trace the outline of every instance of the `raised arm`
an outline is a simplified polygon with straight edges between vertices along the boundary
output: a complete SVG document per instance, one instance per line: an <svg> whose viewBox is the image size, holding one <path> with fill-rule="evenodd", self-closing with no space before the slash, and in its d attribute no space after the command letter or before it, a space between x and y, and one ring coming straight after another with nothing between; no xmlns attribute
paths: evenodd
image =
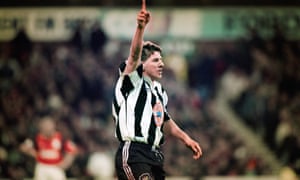
<svg viewBox="0 0 300 180"><path fill-rule="evenodd" d="M202 156L202 152L201 148L198 143L194 140L187 134L181 129L179 128L175 122L171 119L165 123L164 127L164 131L169 134L181 140L186 146L192 150L194 154L193 157L194 159L198 159Z"/></svg>
<svg viewBox="0 0 300 180"><path fill-rule="evenodd" d="M141 57L143 42L143 37L145 28L148 23L150 19L150 13L146 11L146 8L142 6L142 8L138 14L137 17L137 26L135 32L135 33L131 42L130 53L129 51L129 56L126 63L126 67L124 71L124 74L128 74L135 70L136 68L139 64Z"/></svg>

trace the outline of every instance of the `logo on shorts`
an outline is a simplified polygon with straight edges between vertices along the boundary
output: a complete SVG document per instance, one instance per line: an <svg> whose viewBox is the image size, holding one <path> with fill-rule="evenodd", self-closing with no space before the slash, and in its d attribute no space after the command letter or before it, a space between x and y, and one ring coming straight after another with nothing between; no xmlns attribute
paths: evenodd
<svg viewBox="0 0 300 180"><path fill-rule="evenodd" d="M153 112L155 123L157 127L161 127L163 123L163 121L164 113L162 104L159 102L157 102L154 106L153 108Z"/></svg>
<svg viewBox="0 0 300 180"><path fill-rule="evenodd" d="M139 180L151 180L152 179L149 173L145 173L139 176Z"/></svg>

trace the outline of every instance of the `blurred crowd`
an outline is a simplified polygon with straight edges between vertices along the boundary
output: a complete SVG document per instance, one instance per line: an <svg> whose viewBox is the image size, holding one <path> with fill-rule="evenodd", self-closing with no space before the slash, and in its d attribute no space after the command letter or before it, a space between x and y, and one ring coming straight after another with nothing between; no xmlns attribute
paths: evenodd
<svg viewBox="0 0 300 180"><path fill-rule="evenodd" d="M165 167L167 175L200 177L210 175L262 175L272 173L268 165L259 157L246 148L245 144L238 134L230 130L224 122L214 114L214 98L219 82L228 72L232 72L235 76L244 76L247 86L230 101L232 105L250 127L259 132L271 149L275 151L284 164L289 164L295 169L299 158L299 138L295 124L299 125L299 71L299 47L297 42L289 42L280 35L269 41L264 40L253 32L248 38L237 41L223 42L195 42L195 52L186 57L176 59L185 66L184 70L177 70L170 59L178 54L166 54L164 58L168 59L162 82L167 90L169 97L169 111L171 115L186 132L199 141L203 149L204 155L202 159L198 161L192 160L192 153L179 142L171 137L167 137L163 149L165 153ZM110 155L112 161L118 143L114 135L114 123L111 116L111 102L114 86L118 73L118 65L127 58L130 42L111 39L105 35L101 28L97 27L89 33L84 41L80 29L75 32L73 37L67 42L32 42L26 35L26 31L20 31L15 39L10 42L2 42L0 48L0 90L1 94L0 113L0 178L20 179L33 176L34 160L20 153L18 146L26 137L33 137L36 132L36 123L39 116L49 114L58 121L58 128L66 137L71 139L79 146L80 152L74 163L67 173L69 177L75 177L79 179L91 179L98 167L88 168L88 164L92 154L102 152ZM103 170L101 163L99 163L99 171Z"/></svg>
<svg viewBox="0 0 300 180"><path fill-rule="evenodd" d="M280 164L293 170L295 174L300 174L300 113L300 44L299 40L292 40L287 38L284 29L278 25L274 25L270 36L266 37L260 34L259 29L249 27L247 36L234 41L223 42L203 43L206 48L197 49L201 55L197 65L190 66L195 74L190 75L190 79L194 79L192 86L197 88L201 97L214 96L213 92L217 89L221 90L224 97L232 108L241 118L244 124L248 127L260 138L261 138L270 151L274 153ZM204 53L202 49L206 49Z"/></svg>
<svg viewBox="0 0 300 180"><path fill-rule="evenodd" d="M258 32L254 29L250 29L250 37L243 48L247 53L247 58L252 63L244 67L239 68L237 75L244 77L245 86L237 96L232 101L232 106L235 110L242 118L245 124L249 126L255 133L260 135L269 148L278 158L282 164L293 169L300 174L300 94L300 42L296 40L289 40L284 33L280 26L274 26L273 36L266 38L262 38Z"/></svg>

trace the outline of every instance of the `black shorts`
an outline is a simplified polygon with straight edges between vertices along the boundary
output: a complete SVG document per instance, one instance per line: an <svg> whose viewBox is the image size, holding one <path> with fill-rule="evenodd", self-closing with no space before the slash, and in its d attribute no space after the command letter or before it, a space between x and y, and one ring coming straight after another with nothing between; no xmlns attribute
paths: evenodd
<svg viewBox="0 0 300 180"><path fill-rule="evenodd" d="M121 142L115 157L115 165L117 176L119 180L142 180L146 179L157 180L165 180L165 173L163 167L164 157L162 153L159 149L154 149L149 145L141 143L133 142Z"/></svg>

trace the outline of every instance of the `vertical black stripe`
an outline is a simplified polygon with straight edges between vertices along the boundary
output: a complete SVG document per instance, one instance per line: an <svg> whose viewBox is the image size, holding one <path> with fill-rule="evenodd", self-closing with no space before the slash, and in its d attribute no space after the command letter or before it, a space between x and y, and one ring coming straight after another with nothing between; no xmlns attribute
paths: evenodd
<svg viewBox="0 0 300 180"><path fill-rule="evenodd" d="M150 127L148 133L148 141L147 139L148 143L148 144L152 145L154 144L155 136L156 125L155 123L154 116L152 116L151 121Z"/></svg>
<svg viewBox="0 0 300 180"><path fill-rule="evenodd" d="M126 100L128 96L130 91L134 89L134 87L128 75L125 75L123 81L121 89L122 95L123 95Z"/></svg>
<svg viewBox="0 0 300 180"><path fill-rule="evenodd" d="M152 114L151 121L148 133L148 144L152 145L154 144L155 136L156 125L155 122L154 117ZM151 98L151 104L153 108L156 103L156 96L152 93L151 92L152 97Z"/></svg>
<svg viewBox="0 0 300 180"><path fill-rule="evenodd" d="M143 83L137 100L135 108L135 136L143 137L142 136L141 125L141 121L143 114L143 113L147 98L147 93L145 85L145 83Z"/></svg>
<svg viewBox="0 0 300 180"><path fill-rule="evenodd" d="M115 111L118 116L120 109L120 108L118 104L115 96L114 96L113 100L113 104Z"/></svg>
<svg viewBox="0 0 300 180"><path fill-rule="evenodd" d="M162 104L164 104L163 99L160 93L159 92L157 87L155 87L156 92Z"/></svg>
<svg viewBox="0 0 300 180"><path fill-rule="evenodd" d="M119 66L119 70L123 73L125 69L126 65L125 61L124 63L123 61Z"/></svg>
<svg viewBox="0 0 300 180"><path fill-rule="evenodd" d="M143 67L142 63L139 67L138 65L137 71L139 76L142 77L143 73Z"/></svg>
<svg viewBox="0 0 300 180"><path fill-rule="evenodd" d="M117 122L116 127L116 133L118 140L122 141L121 133L120 131L119 120L117 119L113 119ZM117 102L116 97L114 97L113 100L113 105L117 116L119 116L120 108Z"/></svg>
<svg viewBox="0 0 300 180"><path fill-rule="evenodd" d="M164 122L170 120L171 118L168 113L166 109L165 108L164 115Z"/></svg>
<svg viewBox="0 0 300 180"><path fill-rule="evenodd" d="M151 101L152 109L156 103L156 96L152 93L151 92L152 96Z"/></svg>
<svg viewBox="0 0 300 180"><path fill-rule="evenodd" d="M120 130L119 120L115 120L117 121L116 130L116 135L119 141L122 141L122 138Z"/></svg>

